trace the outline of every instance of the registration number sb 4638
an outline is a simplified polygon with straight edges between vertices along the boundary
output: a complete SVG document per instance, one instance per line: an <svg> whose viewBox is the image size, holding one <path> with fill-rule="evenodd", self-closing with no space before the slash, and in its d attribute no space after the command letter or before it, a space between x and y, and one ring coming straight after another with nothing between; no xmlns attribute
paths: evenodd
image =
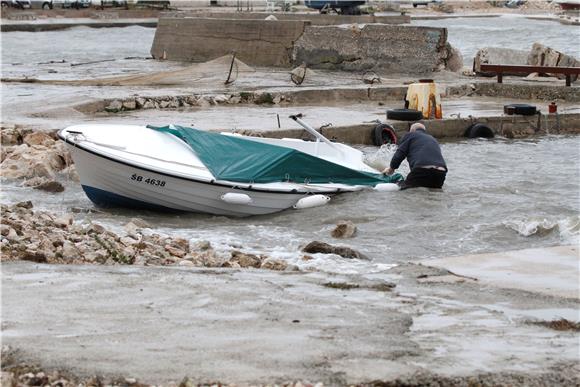
<svg viewBox="0 0 580 387"><path fill-rule="evenodd" d="M130 177L132 181L153 185L163 187L166 185L166 182L163 180L154 179L135 174L134 174Z"/></svg>

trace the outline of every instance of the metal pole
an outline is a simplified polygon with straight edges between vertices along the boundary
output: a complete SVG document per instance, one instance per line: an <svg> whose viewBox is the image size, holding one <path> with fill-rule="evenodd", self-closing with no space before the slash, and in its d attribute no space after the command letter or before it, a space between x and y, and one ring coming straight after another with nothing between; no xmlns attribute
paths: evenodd
<svg viewBox="0 0 580 387"><path fill-rule="evenodd" d="M336 149L337 148L334 143L333 143L313 128L303 121L296 115L291 115L289 118L293 119L295 121L299 124L308 132L314 136L317 140L318 141L322 141L328 144L334 148Z"/></svg>

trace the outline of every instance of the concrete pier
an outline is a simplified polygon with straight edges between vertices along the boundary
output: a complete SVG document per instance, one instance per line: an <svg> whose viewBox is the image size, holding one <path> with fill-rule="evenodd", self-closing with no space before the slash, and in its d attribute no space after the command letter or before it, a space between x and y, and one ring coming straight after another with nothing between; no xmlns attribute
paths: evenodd
<svg viewBox="0 0 580 387"><path fill-rule="evenodd" d="M160 19L151 51L152 57L180 61L202 62L235 52L238 58L250 65L288 67L307 63L310 67L350 71L379 70L388 72L420 74L445 69L452 54L447 38L447 30L443 28L404 26L395 26L384 24L371 24L364 26L315 26L306 20L287 20L269 21L255 19L242 20L234 18L201 18L165 17Z"/></svg>

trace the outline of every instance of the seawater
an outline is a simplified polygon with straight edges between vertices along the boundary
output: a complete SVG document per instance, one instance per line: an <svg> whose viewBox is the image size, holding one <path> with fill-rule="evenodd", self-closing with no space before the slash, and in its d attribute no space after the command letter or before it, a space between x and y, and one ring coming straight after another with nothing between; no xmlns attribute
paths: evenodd
<svg viewBox="0 0 580 387"><path fill-rule="evenodd" d="M494 139L468 140L441 144L449 169L449 173L443 190L417 189L395 192L366 191L336 195L327 206L303 210L288 210L278 214L240 219L197 214L169 214L123 210L109 210L88 214L75 214L75 219L96 221L122 234L123 225L133 217L141 217L151 224L154 232L185 237L194 240L208 240L219 250L241 249L248 252L263 253L298 262L302 256L300 247L313 240L346 245L359 250L371 258L371 263L350 262L332 257L321 257L312 264L341 266L348 271L367 270L371 267L427 258L579 243L580 227L579 201L580 183L580 137L556 135L524 140ZM8 182L4 183L1 198L2 203L32 200L36 208L59 212L68 211L74 207L88 209L94 208L77 183L68 181L64 194L46 194ZM330 232L339 220L350 220L358 226L358 233L353 239L339 240L331 238ZM378 152L387 161L391 154L375 147L364 147L363 151L371 157ZM409 171L404 162L403 173Z"/></svg>

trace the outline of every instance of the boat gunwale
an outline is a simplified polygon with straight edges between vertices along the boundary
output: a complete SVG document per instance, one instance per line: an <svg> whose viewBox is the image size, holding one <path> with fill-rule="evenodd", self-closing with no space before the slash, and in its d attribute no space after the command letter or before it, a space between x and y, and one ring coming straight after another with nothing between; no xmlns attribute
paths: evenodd
<svg viewBox="0 0 580 387"><path fill-rule="evenodd" d="M220 183L215 180L207 181L172 174L138 165L106 155L75 142L74 142L63 136L62 132L67 130L66 128L60 130L57 134L59 139L72 146L99 157L128 166L135 168L169 177L192 182L222 187L226 187L245 191L284 194L293 194L300 195L332 193L350 192L350 190L344 190L340 188L330 189L328 191L310 190L299 191L298 189L286 190L265 189L255 188L251 183L241 183L239 184L250 185L247 187L239 186L232 182L233 184Z"/></svg>

